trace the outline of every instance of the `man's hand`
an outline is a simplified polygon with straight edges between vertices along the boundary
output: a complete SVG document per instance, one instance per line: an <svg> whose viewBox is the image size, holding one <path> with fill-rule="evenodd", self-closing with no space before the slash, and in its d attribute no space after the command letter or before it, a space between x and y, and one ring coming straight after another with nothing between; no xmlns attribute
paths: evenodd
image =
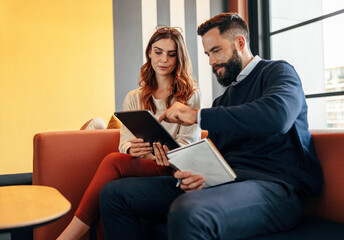
<svg viewBox="0 0 344 240"><path fill-rule="evenodd" d="M144 142L144 140L140 138L133 138L130 140L131 144L131 145L128 152L129 154L130 155L134 157L143 157L147 154L152 153L152 147L151 147L149 142Z"/></svg>
<svg viewBox="0 0 344 240"><path fill-rule="evenodd" d="M198 109L194 109L187 106L179 102L175 102L172 106L163 113L159 118L159 122L164 121L171 123L178 123L182 125L187 126L197 123L197 115Z"/></svg>
<svg viewBox="0 0 344 240"><path fill-rule="evenodd" d="M194 191L195 190L199 190L204 188L204 183L206 180L203 176L199 174L195 175L192 175L192 173L188 171L177 171L174 173L174 177L178 179L182 179L182 181L180 187L180 188L186 192Z"/></svg>

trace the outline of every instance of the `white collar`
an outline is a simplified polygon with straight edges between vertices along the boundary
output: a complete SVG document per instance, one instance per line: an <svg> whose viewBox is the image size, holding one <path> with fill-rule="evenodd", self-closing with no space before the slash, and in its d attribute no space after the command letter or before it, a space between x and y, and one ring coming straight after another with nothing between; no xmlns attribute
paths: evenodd
<svg viewBox="0 0 344 240"><path fill-rule="evenodd" d="M261 59L257 54L247 65L239 74L236 79L236 81L231 84L231 86L235 86L236 85L247 77L256 66L261 60Z"/></svg>

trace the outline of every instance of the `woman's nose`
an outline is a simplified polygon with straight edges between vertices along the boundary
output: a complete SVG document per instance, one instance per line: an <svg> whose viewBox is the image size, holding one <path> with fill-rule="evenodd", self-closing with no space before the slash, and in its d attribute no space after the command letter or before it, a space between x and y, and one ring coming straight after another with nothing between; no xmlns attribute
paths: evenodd
<svg viewBox="0 0 344 240"><path fill-rule="evenodd" d="M167 58L168 60L167 55L163 54L162 54L161 59L159 59L163 62L167 62Z"/></svg>

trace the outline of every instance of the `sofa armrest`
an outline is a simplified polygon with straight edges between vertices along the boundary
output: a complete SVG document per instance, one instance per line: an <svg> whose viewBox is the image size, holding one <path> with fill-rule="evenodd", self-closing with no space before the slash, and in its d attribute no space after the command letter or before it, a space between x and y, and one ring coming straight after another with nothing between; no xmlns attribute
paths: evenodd
<svg viewBox="0 0 344 240"><path fill-rule="evenodd" d="M332 129L328 129L326 130L312 130L311 132L313 140L322 170L324 177L324 184L320 196L310 200L306 206L306 214L323 218L342 223L344 223L344 170L344 130Z"/></svg>
<svg viewBox="0 0 344 240"><path fill-rule="evenodd" d="M118 151L119 137L119 130L86 130L82 131L78 130L76 131L67 131L39 133L34 136L33 176L33 184L38 185L42 185L54 187L64 195L72 203L72 208L70 212L56 222L41 227L34 230L34 239L55 239L67 225L72 218L77 207L85 191L100 163L107 154Z"/></svg>

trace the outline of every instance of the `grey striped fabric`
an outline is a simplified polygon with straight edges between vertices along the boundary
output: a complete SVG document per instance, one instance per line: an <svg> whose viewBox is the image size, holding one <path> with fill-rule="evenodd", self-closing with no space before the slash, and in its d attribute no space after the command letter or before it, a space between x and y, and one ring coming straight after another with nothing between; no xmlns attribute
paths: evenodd
<svg viewBox="0 0 344 240"><path fill-rule="evenodd" d="M124 98L129 91L139 87L137 85L140 69L144 60L144 51L148 42L149 38L154 31L155 26L159 24L170 26L178 26L183 28L183 33L193 66L193 76L198 81L201 88L203 98L202 107L210 107L213 99L224 91L219 85L213 75L207 59L204 55L200 39L196 34L197 26L209 18L219 13L227 11L227 1L221 0L118 0L113 0L114 49L115 77L115 103L116 111L121 111Z"/></svg>

